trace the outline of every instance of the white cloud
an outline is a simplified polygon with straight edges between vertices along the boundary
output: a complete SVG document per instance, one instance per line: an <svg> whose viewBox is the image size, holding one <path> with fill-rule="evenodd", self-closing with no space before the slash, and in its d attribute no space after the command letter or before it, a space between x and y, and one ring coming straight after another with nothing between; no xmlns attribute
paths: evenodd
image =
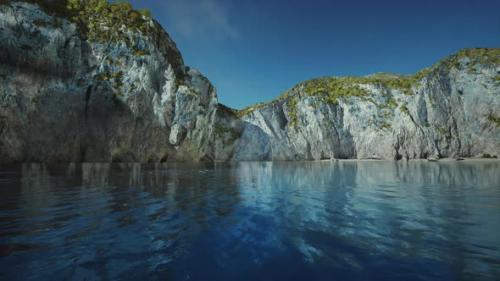
<svg viewBox="0 0 500 281"><path fill-rule="evenodd" d="M239 32L231 23L229 17L229 8L226 4L219 0L167 0L163 2L164 13L168 18L167 20L170 24L169 29L174 29L179 35L189 39L196 39L209 37L215 39L235 39L239 37Z"/></svg>

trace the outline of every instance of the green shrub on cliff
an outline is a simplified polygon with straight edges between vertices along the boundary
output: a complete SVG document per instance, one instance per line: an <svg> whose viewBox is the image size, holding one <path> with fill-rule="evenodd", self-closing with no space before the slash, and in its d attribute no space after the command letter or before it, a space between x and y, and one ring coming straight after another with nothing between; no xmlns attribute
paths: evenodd
<svg viewBox="0 0 500 281"><path fill-rule="evenodd" d="M147 34L150 30L151 13L146 9L140 10L134 10L129 2L121 1L109 2L106 0L23 0L26 2L38 4L47 13L56 16L66 18L75 23L79 26L82 36L92 42L115 42L119 40L125 40L128 44L127 31L138 31ZM10 4L11 0L0 0L0 4Z"/></svg>
<svg viewBox="0 0 500 281"><path fill-rule="evenodd" d="M298 102L297 97L293 96L294 97L289 98L286 104L288 108L288 113L289 121L291 126L294 127L297 125L298 121L297 104Z"/></svg>
<svg viewBox="0 0 500 281"><path fill-rule="evenodd" d="M304 88L305 92L309 95L322 95L327 102L334 104L336 104L338 99L342 97L364 97L368 95L367 91L363 89L353 82L351 77L344 78L325 78L315 79L308 81L304 83Z"/></svg>
<svg viewBox="0 0 500 281"><path fill-rule="evenodd" d="M448 69L458 69L465 66L468 73L471 74L477 74L476 65L489 66L494 66L500 64L500 48L470 48L461 50L437 63L433 68L436 69L442 67Z"/></svg>
<svg viewBox="0 0 500 281"><path fill-rule="evenodd" d="M490 113L487 117L490 122L494 123L497 127L500 126L500 116L497 116L492 113Z"/></svg>
<svg viewBox="0 0 500 281"><path fill-rule="evenodd" d="M450 58L451 61L455 61L459 59L467 57L467 58L471 59L473 63L476 63L484 65L496 65L500 64L500 48L472 48L470 49L465 49L461 50Z"/></svg>
<svg viewBox="0 0 500 281"><path fill-rule="evenodd" d="M406 104L404 104L400 106L400 111L408 115L410 115L410 112Z"/></svg>
<svg viewBox="0 0 500 281"><path fill-rule="evenodd" d="M258 103L247 107L241 110L237 110L235 113L235 115L239 118L240 118L254 111L265 107L277 101L277 100L274 101L266 103Z"/></svg>
<svg viewBox="0 0 500 281"><path fill-rule="evenodd" d="M70 19L78 24L85 32L88 40L96 42L115 42L127 38L127 34L128 30L137 31L144 33L148 33L150 27L149 23L150 17L149 12L144 10L140 12L133 9L131 4L127 2L118 2L110 3L106 0L67 0L66 7L70 14Z"/></svg>

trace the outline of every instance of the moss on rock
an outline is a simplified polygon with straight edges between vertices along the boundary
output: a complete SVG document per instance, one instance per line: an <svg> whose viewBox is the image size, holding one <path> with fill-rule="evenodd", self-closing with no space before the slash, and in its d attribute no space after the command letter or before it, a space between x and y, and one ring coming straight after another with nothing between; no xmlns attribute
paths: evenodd
<svg viewBox="0 0 500 281"><path fill-rule="evenodd" d="M399 109L400 109L400 111L408 115L410 115L409 109L408 108L406 104L402 104L404 105L401 105Z"/></svg>
<svg viewBox="0 0 500 281"><path fill-rule="evenodd" d="M500 116L497 116L492 113L490 113L487 117L490 122L494 123L497 127L500 126Z"/></svg>

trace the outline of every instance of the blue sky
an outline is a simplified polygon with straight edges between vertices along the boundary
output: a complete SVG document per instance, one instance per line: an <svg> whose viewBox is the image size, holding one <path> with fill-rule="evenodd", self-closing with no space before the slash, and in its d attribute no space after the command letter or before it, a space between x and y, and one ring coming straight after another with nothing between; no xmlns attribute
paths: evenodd
<svg viewBox="0 0 500 281"><path fill-rule="evenodd" d="M365 75L377 72L413 73L462 48L469 47L500 47L500 0L347 0L343 1L323 0L132 0L135 8L150 8L153 15L171 35L182 53L186 64L198 69L210 79L217 89L220 102L232 107L239 108L258 102L271 100L300 81L316 77L335 75Z"/></svg>

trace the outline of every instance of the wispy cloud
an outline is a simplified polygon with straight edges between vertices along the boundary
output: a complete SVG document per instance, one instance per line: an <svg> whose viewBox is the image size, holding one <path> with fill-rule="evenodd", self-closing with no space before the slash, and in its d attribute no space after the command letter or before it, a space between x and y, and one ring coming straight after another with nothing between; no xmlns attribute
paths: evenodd
<svg viewBox="0 0 500 281"><path fill-rule="evenodd" d="M194 39L210 37L214 39L235 39L239 37L239 32L230 22L228 3L220 0L167 0L162 3L165 15L169 18L167 20L170 24L169 28L174 29L179 35L189 39Z"/></svg>

